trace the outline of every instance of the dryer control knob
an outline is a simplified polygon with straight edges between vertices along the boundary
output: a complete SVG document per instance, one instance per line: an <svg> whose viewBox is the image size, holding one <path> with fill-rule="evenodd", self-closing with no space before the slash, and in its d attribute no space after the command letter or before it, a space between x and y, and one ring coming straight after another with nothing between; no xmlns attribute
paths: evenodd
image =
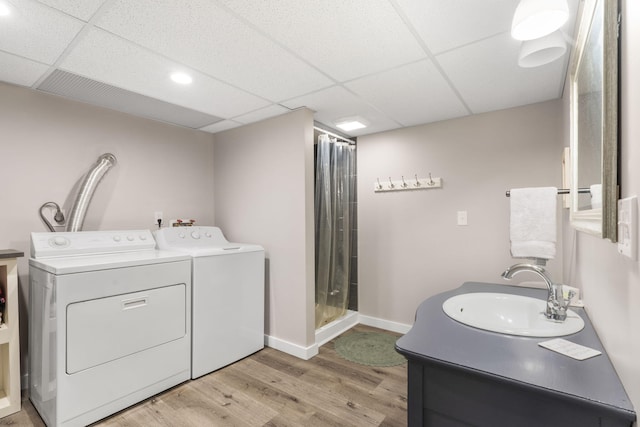
<svg viewBox="0 0 640 427"><path fill-rule="evenodd" d="M201 237L199 233L194 231L194 232L191 233L191 237L195 239L200 239L200 237Z"/></svg>
<svg viewBox="0 0 640 427"><path fill-rule="evenodd" d="M67 238L60 236L51 239L51 244L52 242L53 246L62 247L67 246L69 242Z"/></svg>
<svg viewBox="0 0 640 427"><path fill-rule="evenodd" d="M147 238L147 236L145 235L139 235L139 239L143 241L145 241Z"/></svg>
<svg viewBox="0 0 640 427"><path fill-rule="evenodd" d="M127 238L128 241L132 241L136 238L132 235L128 235Z"/></svg>
<svg viewBox="0 0 640 427"><path fill-rule="evenodd" d="M113 236L113 240L116 242L120 242L121 241L121 237L116 235L117 236Z"/></svg>
<svg viewBox="0 0 640 427"><path fill-rule="evenodd" d="M211 238L212 236L213 235L209 232L206 232L205 235L207 238Z"/></svg>
<svg viewBox="0 0 640 427"><path fill-rule="evenodd" d="M178 234L178 237L182 239L185 237L185 234L181 232L181 233Z"/></svg>

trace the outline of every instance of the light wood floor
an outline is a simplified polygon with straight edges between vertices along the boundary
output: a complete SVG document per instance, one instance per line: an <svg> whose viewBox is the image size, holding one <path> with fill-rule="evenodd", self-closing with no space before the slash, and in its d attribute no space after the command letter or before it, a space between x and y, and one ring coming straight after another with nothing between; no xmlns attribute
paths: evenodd
<svg viewBox="0 0 640 427"><path fill-rule="evenodd" d="M270 348L265 349L232 365L198 379L186 382L99 422L95 426L268 426L406 426L407 364L387 368L363 366L342 359L335 351L332 340L320 348L319 354L310 360L305 361ZM24 399L22 412L0 419L0 425L29 426L45 426L28 399ZM359 325L344 334L356 331L377 331L377 329Z"/></svg>

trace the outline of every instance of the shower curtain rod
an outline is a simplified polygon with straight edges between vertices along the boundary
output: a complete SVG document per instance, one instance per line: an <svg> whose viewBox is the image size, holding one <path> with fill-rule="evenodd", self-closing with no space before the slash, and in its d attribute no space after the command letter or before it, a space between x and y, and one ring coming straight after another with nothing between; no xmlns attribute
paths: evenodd
<svg viewBox="0 0 640 427"><path fill-rule="evenodd" d="M334 137L351 144L356 144L356 142L350 139L345 138L339 135L322 128L315 126L314 125L314 129L327 134Z"/></svg>

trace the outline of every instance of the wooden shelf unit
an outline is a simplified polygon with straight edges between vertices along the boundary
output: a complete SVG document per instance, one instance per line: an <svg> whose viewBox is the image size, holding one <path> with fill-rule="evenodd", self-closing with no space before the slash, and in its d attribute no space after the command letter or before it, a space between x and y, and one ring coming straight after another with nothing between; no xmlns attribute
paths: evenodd
<svg viewBox="0 0 640 427"><path fill-rule="evenodd" d="M2 322L0 326L0 418L18 412L21 408L20 365L19 330L17 257L22 257L24 253L13 250L0 250L0 286L5 299L5 307L2 313Z"/></svg>

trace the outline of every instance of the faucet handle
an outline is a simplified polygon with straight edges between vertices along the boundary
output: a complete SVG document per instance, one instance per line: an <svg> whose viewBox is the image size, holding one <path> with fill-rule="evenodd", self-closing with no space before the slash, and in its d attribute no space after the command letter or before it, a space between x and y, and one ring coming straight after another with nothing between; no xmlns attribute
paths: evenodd
<svg viewBox="0 0 640 427"><path fill-rule="evenodd" d="M567 285L559 284L562 294L563 300L565 301L567 306L570 304L576 295L578 295L577 289Z"/></svg>

